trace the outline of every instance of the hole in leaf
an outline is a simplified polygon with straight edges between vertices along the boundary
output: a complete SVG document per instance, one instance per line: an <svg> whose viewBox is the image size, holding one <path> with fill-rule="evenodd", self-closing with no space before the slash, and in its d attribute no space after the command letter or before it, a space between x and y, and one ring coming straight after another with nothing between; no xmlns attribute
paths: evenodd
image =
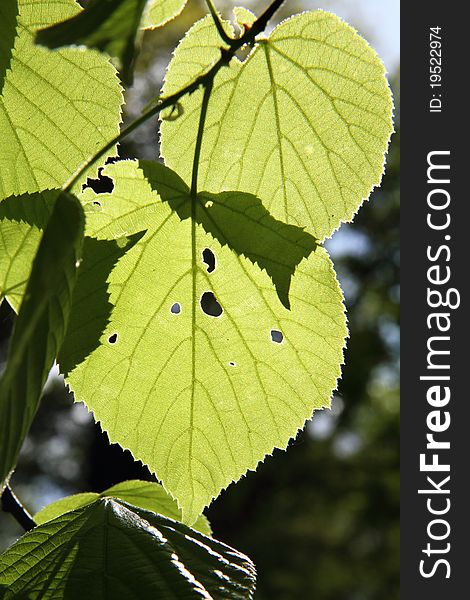
<svg viewBox="0 0 470 600"><path fill-rule="evenodd" d="M202 253L203 262L206 264L208 273L212 273L215 269L216 265L216 261L214 253L208 248L205 248Z"/></svg>
<svg viewBox="0 0 470 600"><path fill-rule="evenodd" d="M96 201L94 201L93 204L101 207L102 206L100 202Z"/></svg>
<svg viewBox="0 0 470 600"><path fill-rule="evenodd" d="M240 49L236 51L235 55L240 62L245 62L252 50L252 49L249 45L245 45L240 48Z"/></svg>
<svg viewBox="0 0 470 600"><path fill-rule="evenodd" d="M213 293L208 291L201 296L200 303L203 312L209 316L218 317L223 313L223 309L219 303L216 299Z"/></svg>
<svg viewBox="0 0 470 600"><path fill-rule="evenodd" d="M117 341L118 336L117 333L115 333L110 336L109 335L108 342L111 344L115 344Z"/></svg>
<svg viewBox="0 0 470 600"><path fill-rule="evenodd" d="M275 343L280 343L283 341L284 337L281 331L273 329L272 329L270 333L271 335L271 340Z"/></svg>
<svg viewBox="0 0 470 600"><path fill-rule="evenodd" d="M181 310L181 305L178 303L174 303L171 307L170 311L171 311L172 314L180 314Z"/></svg>
<svg viewBox="0 0 470 600"><path fill-rule="evenodd" d="M114 183L111 177L102 174L103 168L98 169L98 176L96 179L88 178L85 184L83 184L82 189L90 188L96 193L111 193L114 188Z"/></svg>
<svg viewBox="0 0 470 600"><path fill-rule="evenodd" d="M229 366L235 367L236 365L236 363L232 361L230 361L229 364Z"/></svg>

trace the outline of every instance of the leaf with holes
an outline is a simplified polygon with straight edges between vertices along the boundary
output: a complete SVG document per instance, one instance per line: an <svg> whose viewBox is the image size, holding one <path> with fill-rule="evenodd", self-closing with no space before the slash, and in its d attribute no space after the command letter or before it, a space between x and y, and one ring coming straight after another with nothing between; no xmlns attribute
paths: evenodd
<svg viewBox="0 0 470 600"><path fill-rule="evenodd" d="M290 308L289 293L291 279L298 264L316 248L316 240L302 229L274 219L262 204L260 200L251 194L232 191L219 194L200 192L195 215L196 222L202 225L205 231L224 245L228 246L238 254L242 254L268 273L277 291L280 300L286 308ZM150 184L182 219L190 218L190 202L185 200L189 197L190 191L180 177L160 163L141 161L140 166ZM215 258L209 249L205 249L202 254L209 273L215 268Z"/></svg>
<svg viewBox="0 0 470 600"><path fill-rule="evenodd" d="M72 292L76 278L78 263L81 253L84 226L83 211L79 202L73 197L63 193L56 200L53 211L42 236L34 262L13 334L6 368L0 381L0 489L4 484L15 464L23 441L35 415L43 385L52 366L65 333L71 305Z"/></svg>
<svg viewBox="0 0 470 600"><path fill-rule="evenodd" d="M131 505L159 514L177 521L181 521L181 511L174 500L165 491L161 485L153 482L134 480L128 480L113 486L101 493L81 493L63 498L48 505L34 515L34 519L37 524L42 524L70 511L92 503L100 498L111 498L121 500ZM205 516L201 515L193 525L194 529L206 535L212 535L210 524Z"/></svg>
<svg viewBox="0 0 470 600"><path fill-rule="evenodd" d="M392 130L392 100L382 63L370 46L350 27L333 14L317 11L297 15L283 22L265 39L260 39L244 63L235 58L217 74L208 107L199 170L199 188L216 193L233 189L254 194L261 199L274 217L295 225L304 226L320 241L329 236L342 222L350 220L363 201L381 180L384 158ZM169 95L209 67L220 55L220 42L211 19L207 17L193 26L177 49L167 71L163 93ZM202 94L200 90L181 100L182 114L177 120L163 120L161 127L162 154L166 163L190 183Z"/></svg>
<svg viewBox="0 0 470 600"><path fill-rule="evenodd" d="M168 197L173 187L173 199L163 203L133 161L106 166L106 174L114 179L113 194L93 197L89 189L86 198L98 211L88 213L88 223L96 238L111 238L146 229L145 235L123 256L109 276L109 302L114 306L103 332L99 327L90 341L92 314L83 314L82 328L77 327L67 337L58 361L77 400L86 402L113 442L131 450L134 456L149 465L182 508L184 520L191 524L219 491L257 465L275 447L284 448L315 410L328 406L339 375L346 330L342 298L327 251L318 246L298 264L290 284L291 311L281 304L267 272L247 256L239 255L221 241L224 231L213 237L197 219L191 220L183 209L191 203L186 186L156 166L152 187L166 185ZM95 348L80 364L73 356L73 348L88 346ZM204 210L203 194L194 207L195 215ZM206 248L215 256L212 265L204 254ZM144 166L146 176L152 178L151 164Z"/></svg>
<svg viewBox="0 0 470 600"><path fill-rule="evenodd" d="M195 531L176 521L110 498L104 498L60 516L37 527L25 535L2 555L0 570L0 595L5 600L16 598L30 598L78 600L100 600L104 598L207 598L248 600L253 597L256 575L253 563L244 555L224 544Z"/></svg>
<svg viewBox="0 0 470 600"><path fill-rule="evenodd" d="M76 49L51 51L34 44L35 30L76 14L80 7L72 0L53 2L46 0L18 0L19 13L16 39L0 99L0 198L61 186L82 163L119 132L120 110L122 99L121 88L114 69L107 58L95 51ZM0 23L0 39L4 36L8 21Z"/></svg>

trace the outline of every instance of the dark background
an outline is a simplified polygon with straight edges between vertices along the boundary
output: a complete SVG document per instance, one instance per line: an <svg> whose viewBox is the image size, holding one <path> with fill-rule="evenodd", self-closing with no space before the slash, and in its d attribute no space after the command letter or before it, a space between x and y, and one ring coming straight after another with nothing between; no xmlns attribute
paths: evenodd
<svg viewBox="0 0 470 600"><path fill-rule="evenodd" d="M468 101L462 92L461 79L461 40L466 34L467 25L448 5L437 0L429 0L425 10L411 10L402 20L402 49L407 58L403 65L403 112L404 130L402 184L404 199L402 211L402 247L404 256L402 278L404 291L402 328L403 336L402 366L403 400L402 422L401 519L402 526L401 569L402 592L404 597L434 599L462 597L462 592L468 585L468 549L470 530L468 507L468 424L470 420L470 405L468 401L468 300L469 296L468 241L469 206L468 197L468 131L460 125L463 118L467 123ZM451 320L449 354L441 364L449 364L451 399L445 410L450 410L451 423L449 429L441 434L442 441L450 441L450 449L440 453L439 461L450 465L450 473L427 473L419 471L419 454L426 452L427 415L432 408L426 401L426 392L432 382L419 382L419 376L426 374L428 337L437 335L435 327L430 330L426 322L428 314L435 311L427 306L427 287L436 288L427 281L427 273L430 263L426 255L427 245L437 248L443 242L446 234L451 235L450 286L460 290L461 304L457 310L448 310ZM449 474L451 479L445 489L450 489L451 509L442 518L449 522L451 529L449 537L440 541L432 541L427 533L428 524L439 516L430 514L426 507L427 494L418 495L418 489L429 489L428 474L438 483ZM427 196L431 189L446 188L451 194L450 208L451 222L447 231L434 231L427 226ZM436 150L450 150L450 185L435 186L427 183L427 153ZM430 89L430 44L429 27L441 26L442 50L442 89ZM451 577L445 578L446 568L440 565L435 576L425 579L419 575L419 562L426 558L425 569L429 573L435 560L441 558L451 561ZM433 93L442 93L443 108L441 113L429 113L428 108ZM443 550L450 543L450 553L435 554L429 559L422 553L429 542L434 550ZM435 496L432 504L436 509L437 501ZM436 535L437 527L431 530Z"/></svg>
<svg viewBox="0 0 470 600"><path fill-rule="evenodd" d="M216 537L250 555L259 569L257 599L392 600L399 597L399 404L398 400L399 236L399 93L396 75L392 81L395 95L397 132L393 137L382 186L360 210L352 226L344 226L328 244L346 297L350 332L343 374L330 411L320 411L285 452L277 451L235 485L231 486L206 510ZM85 491L99 491L128 478L151 478L150 473L116 445L111 446L81 404L74 404L59 377L50 376L37 418L25 443L12 486L33 512L63 495ZM177 22L146 37L138 66L139 75L133 88L127 93L129 119L158 91L168 56L183 31L202 14L202 3L191 1ZM157 141L155 121L120 147L120 155L155 158ZM13 317L5 302L0 308L0 360L4 360ZM22 533L11 516L0 513L0 550ZM281 17L316 3L290 2Z"/></svg>

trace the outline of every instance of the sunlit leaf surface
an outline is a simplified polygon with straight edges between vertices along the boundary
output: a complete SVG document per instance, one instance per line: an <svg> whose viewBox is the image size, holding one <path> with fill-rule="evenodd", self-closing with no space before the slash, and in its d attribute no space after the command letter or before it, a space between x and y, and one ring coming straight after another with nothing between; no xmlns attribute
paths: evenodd
<svg viewBox="0 0 470 600"><path fill-rule="evenodd" d="M333 14L317 11L295 16L281 23L266 39L262 39L243 63L234 57L229 67L218 71L209 103L202 146L199 182L200 189L216 193L234 189L258 196L274 217L308 229L319 241L329 236L343 222L351 219L363 201L380 182L383 170L384 157L392 130L392 101L383 65L371 47L350 27ZM166 75L163 94L170 94L207 69L220 55L220 41L210 18L206 18L193 26L176 50ZM202 90L181 100L183 112L179 119L162 121L162 155L169 166L190 183Z"/></svg>
<svg viewBox="0 0 470 600"><path fill-rule="evenodd" d="M184 520L191 523L218 492L255 465L276 447L284 448L316 408L327 407L339 373L346 330L342 297L327 252L318 246L299 263L291 279L289 294L291 310L282 305L269 274L253 261L220 242L222 236L231 234L230 219L217 237L207 232L198 218L192 221L184 211L191 203L185 184L159 165L144 162L140 171L137 163L129 161L107 166L104 172L115 181L113 194L93 195L89 189L85 197L96 210L86 214L91 234L106 241L143 230L147 231L119 261L108 277L109 307L103 314L83 312L81 326L74 327L67 337L58 361L77 400L85 401L112 440L131 450L134 456L148 464L182 508ZM93 267L89 267L88 297L93 298ZM92 348L77 361L76 348ZM204 212L202 195L196 212ZM290 259L289 244L284 247L286 260ZM156 191L157 187L167 199L163 202Z"/></svg>
<svg viewBox="0 0 470 600"><path fill-rule="evenodd" d="M61 186L82 163L119 132L120 112L122 97L120 85L114 68L106 57L97 52L80 49L67 49L52 51L33 44L36 30L76 14L80 7L72 0L53 1L49 0L18 0L19 14L15 44L0 98L0 199L16 194L40 191ZM4 35L5 22L0 22L0 38Z"/></svg>

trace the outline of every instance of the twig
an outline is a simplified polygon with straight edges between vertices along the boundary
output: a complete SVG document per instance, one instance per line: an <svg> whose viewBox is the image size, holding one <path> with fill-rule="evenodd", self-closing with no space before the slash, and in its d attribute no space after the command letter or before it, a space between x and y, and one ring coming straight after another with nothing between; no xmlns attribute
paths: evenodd
<svg viewBox="0 0 470 600"><path fill-rule="evenodd" d="M5 488L1 497L2 507L3 511L10 513L23 528L27 531L33 529L36 525L30 514L15 495L10 487L7 485Z"/></svg>
<svg viewBox="0 0 470 600"><path fill-rule="evenodd" d="M213 19L214 23L221 38L225 42L230 46L234 43L235 39L230 37L225 30L217 12L213 3L212 0L206 0L206 3Z"/></svg>

